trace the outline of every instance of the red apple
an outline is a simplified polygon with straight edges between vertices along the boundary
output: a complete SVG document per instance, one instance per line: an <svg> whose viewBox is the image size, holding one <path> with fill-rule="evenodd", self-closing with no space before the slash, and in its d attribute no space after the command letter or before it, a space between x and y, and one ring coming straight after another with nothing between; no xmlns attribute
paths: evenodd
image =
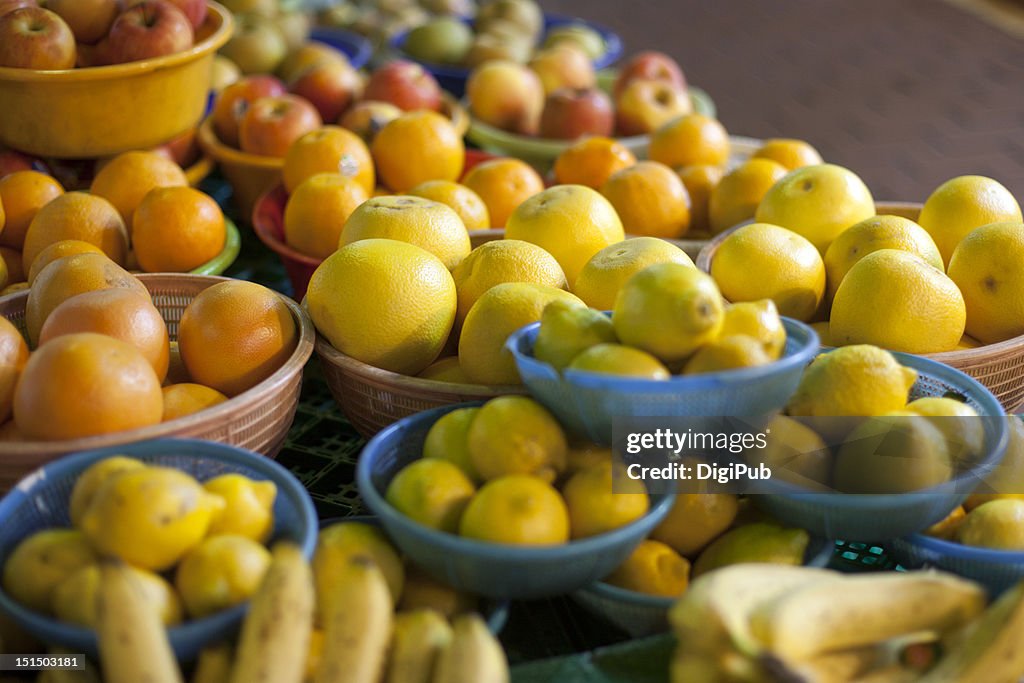
<svg viewBox="0 0 1024 683"><path fill-rule="evenodd" d="M581 49L567 44L563 44L539 51L529 63L529 67L535 71L541 80L546 94L550 94L562 88L587 89L594 87L596 83L596 76L592 61Z"/></svg>
<svg viewBox="0 0 1024 683"><path fill-rule="evenodd" d="M198 29L205 21L207 14L207 0L165 0L175 6L185 14L194 29ZM145 0L128 0L124 3L125 8L129 8L144 1ZM50 5L55 0L46 0ZM70 2L75 2L78 0L67 0Z"/></svg>
<svg viewBox="0 0 1024 683"><path fill-rule="evenodd" d="M225 87L217 98L212 115L214 131L221 142L229 146L238 147L239 141L239 123L253 101L265 97L273 97L285 94L287 90L282 82L270 75L257 75L245 77Z"/></svg>
<svg viewBox="0 0 1024 683"><path fill-rule="evenodd" d="M37 0L0 0L0 16L15 9L26 7L38 7L38 4Z"/></svg>
<svg viewBox="0 0 1024 683"><path fill-rule="evenodd" d="M241 120L239 132L241 150L253 154L283 158L293 142L304 135L322 126L323 122L315 107L306 100L296 95L287 94L274 97L261 98L253 102Z"/></svg>
<svg viewBox="0 0 1024 683"><path fill-rule="evenodd" d="M46 166L41 160L17 151L8 149L0 149L0 179L15 172L26 170L34 170L45 173L50 173Z"/></svg>
<svg viewBox="0 0 1024 683"><path fill-rule="evenodd" d="M402 114L402 110L389 103L370 100L363 100L351 107L341 118L338 123L343 127L355 133L369 145L377 133L388 123Z"/></svg>
<svg viewBox="0 0 1024 683"><path fill-rule="evenodd" d="M613 97L617 101L624 89L632 82L638 80L652 80L661 81L674 86L678 89L685 90L686 86L685 78L677 62L666 54L655 51L643 51L632 57L620 71L613 87Z"/></svg>
<svg viewBox="0 0 1024 683"><path fill-rule="evenodd" d="M290 91L294 94L304 97L314 105L324 121L334 122L358 98L363 89L362 79L356 69L346 62L326 62L312 67L304 72L291 84Z"/></svg>
<svg viewBox="0 0 1024 683"><path fill-rule="evenodd" d="M73 68L76 60L76 48L74 36L67 24L56 13L37 7L24 7L9 12L0 16L0 66L41 70L59 70Z"/></svg>
<svg viewBox="0 0 1024 683"><path fill-rule="evenodd" d="M502 60L486 62L472 71L467 81L466 92L470 108L474 116L485 123L503 130L525 135L535 135L538 131L540 115L544 104L544 92L539 77L530 69L524 65Z"/></svg>
<svg viewBox="0 0 1024 683"><path fill-rule="evenodd" d="M193 45L194 35L192 26L185 14L166 0L147 0L123 12L115 19L102 49L104 60L107 64L125 63L153 58L185 51Z"/></svg>
<svg viewBox="0 0 1024 683"><path fill-rule="evenodd" d="M63 18L79 43L90 44L96 43L107 34L114 20L120 11L117 0L47 0L46 7Z"/></svg>
<svg viewBox="0 0 1024 683"><path fill-rule="evenodd" d="M616 114L616 127L619 134L625 136L639 135L650 133L672 119L692 111L692 104L687 92L662 81L652 80L637 80L627 86L617 101Z"/></svg>
<svg viewBox="0 0 1024 683"><path fill-rule="evenodd" d="M435 78L419 64L404 60L397 60L388 63L373 72L365 88L364 95L365 99L390 102L404 111L410 111L419 109L440 110L442 102L441 89Z"/></svg>
<svg viewBox="0 0 1024 683"><path fill-rule="evenodd" d="M546 100L540 121L540 136L544 138L561 139L575 139L585 135L610 136L613 132L615 116L610 98L597 88L583 89L564 88L551 93Z"/></svg>
<svg viewBox="0 0 1024 683"><path fill-rule="evenodd" d="M262 15L250 13L235 15L235 30L229 42L221 48L220 53L232 60L244 74L269 73L273 72L286 56L287 48L284 36L274 21Z"/></svg>

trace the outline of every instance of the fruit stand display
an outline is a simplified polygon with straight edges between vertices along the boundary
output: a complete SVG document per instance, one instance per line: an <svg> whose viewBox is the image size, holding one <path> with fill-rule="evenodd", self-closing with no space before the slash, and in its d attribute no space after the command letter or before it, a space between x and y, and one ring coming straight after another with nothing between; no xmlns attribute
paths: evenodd
<svg viewBox="0 0 1024 683"><path fill-rule="evenodd" d="M994 178L960 175L918 202L879 202L854 170L826 162L808 141L737 137L718 120L714 103L667 54L639 50L626 59L615 32L582 19L547 15L534 0L344 3L314 13L278 0L0 1L0 309L0 654L19 656L24 680L176 683L668 681L675 683L837 682L1012 683L1024 677L1024 423L1012 414L1024 398L1024 221L1018 201Z"/></svg>

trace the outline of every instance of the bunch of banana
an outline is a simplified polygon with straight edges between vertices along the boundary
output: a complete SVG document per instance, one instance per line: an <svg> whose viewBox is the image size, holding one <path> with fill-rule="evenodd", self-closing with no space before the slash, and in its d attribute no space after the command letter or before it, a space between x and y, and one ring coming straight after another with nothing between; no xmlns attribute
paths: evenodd
<svg viewBox="0 0 1024 683"><path fill-rule="evenodd" d="M1016 683L1024 674L1024 585L1006 594L985 612L986 594L977 584L943 573L927 572L845 575L824 569L755 564L728 566L698 579L669 615L680 643L672 664L672 683L899 683L913 681L931 683ZM913 652L932 654L945 652L940 659L907 656Z"/></svg>

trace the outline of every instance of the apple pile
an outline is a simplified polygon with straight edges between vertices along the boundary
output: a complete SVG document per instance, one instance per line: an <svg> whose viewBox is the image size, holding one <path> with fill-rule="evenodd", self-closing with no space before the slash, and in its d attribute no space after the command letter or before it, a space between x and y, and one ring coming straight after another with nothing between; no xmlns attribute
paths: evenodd
<svg viewBox="0 0 1024 683"><path fill-rule="evenodd" d="M609 94L598 88L592 62L577 48L563 44L542 50L526 65L503 59L488 61L473 70L467 83L467 96L472 114L482 122L512 133L551 139L574 139L587 135L610 136L631 136L648 134L669 121L692 110L685 78L679 64L663 53L651 51L641 52L628 61L619 73Z"/></svg>
<svg viewBox="0 0 1024 683"><path fill-rule="evenodd" d="M56 70L117 64L155 58L188 50L194 45L195 32L205 21L207 13L206 0L0 0L0 66L40 70Z"/></svg>
<svg viewBox="0 0 1024 683"><path fill-rule="evenodd" d="M272 73L278 69L290 54L298 50L308 42L312 25L312 15L293 2L280 2L276 0L223 0L222 4L234 15L235 27L231 38L219 51L220 62L226 60L238 74Z"/></svg>

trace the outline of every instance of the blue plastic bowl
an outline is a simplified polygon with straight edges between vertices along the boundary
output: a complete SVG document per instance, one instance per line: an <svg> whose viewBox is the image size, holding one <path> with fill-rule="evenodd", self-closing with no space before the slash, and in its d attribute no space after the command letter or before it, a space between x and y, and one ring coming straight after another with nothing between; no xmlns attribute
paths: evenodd
<svg viewBox="0 0 1024 683"><path fill-rule="evenodd" d="M32 533L49 528L70 526L68 505L72 488L79 474L94 462L115 455L127 455L151 463L177 468L203 480L227 473L239 473L256 480L270 480L278 487L274 506L275 526L272 540L289 539L299 544L307 558L312 555L317 535L317 519L312 501L300 482L284 468L266 457L243 449L218 443L191 439L157 439L69 455L46 465L26 477L0 501L0 564L5 561L17 544ZM43 642L98 657L95 630L61 622L22 606L0 588L0 609L27 632ZM193 661L204 646L230 636L237 630L248 606L243 604L201 619L194 620L167 629L171 645L179 661Z"/></svg>
<svg viewBox="0 0 1024 683"><path fill-rule="evenodd" d="M1007 446L1008 432L1005 420L987 419L983 421L985 435L983 455L972 469L938 486L917 492L894 494L807 493L787 482L773 481L768 484L778 493L765 494L758 502L761 507L786 523L800 526L822 537L858 542L879 543L917 533L940 521L965 500L979 480L976 472L987 471L996 466L1002 458ZM961 397L984 418L1005 415L1001 405L989 390L969 376L946 365L916 355L894 352L894 356L901 364L918 371L918 378L910 393L911 399L952 394Z"/></svg>
<svg viewBox="0 0 1024 683"><path fill-rule="evenodd" d="M369 61L373 53L372 43L366 38L355 33L341 29L326 27L316 27L311 30L310 39L327 44L343 52L348 58L351 65L357 69L364 67Z"/></svg>
<svg viewBox="0 0 1024 683"><path fill-rule="evenodd" d="M404 45L409 31L403 31L393 36L389 42L391 49L403 58L418 62L435 77L442 88L460 99L465 93L465 88L471 69L462 66L437 64L420 62L404 51ZM618 35L605 26L569 16L544 13L544 38L551 29L569 25L580 25L585 26L599 33L604 40L605 52L600 58L594 61L595 70L605 69L619 60L623 53L622 41ZM468 19L463 19L467 23L473 23Z"/></svg>
<svg viewBox="0 0 1024 683"><path fill-rule="evenodd" d="M973 580L985 586L994 597L1024 581L1024 551L1009 551L969 546L916 533L907 538L893 540L887 547L893 557L903 566L909 568L933 567Z"/></svg>
<svg viewBox="0 0 1024 683"><path fill-rule="evenodd" d="M730 416L756 419L773 415L783 408L797 388L804 369L819 350L819 338L812 328L795 320L783 318L787 339L782 359L767 365L706 374L674 377L664 381L626 378L608 374L568 370L560 374L553 366L533 358L533 347L541 324L533 323L518 330L509 337L506 346L513 354L520 376L532 395L556 415L563 425L578 435L599 443L609 444L612 440L613 417L637 417Z"/></svg>
<svg viewBox="0 0 1024 683"><path fill-rule="evenodd" d="M394 542L410 559L430 574L462 590L496 599L536 599L567 593L598 580L614 570L667 514L672 504L672 495L652 494L650 511L639 520L611 532L557 546L529 547L482 542L428 528L405 516L385 501L384 494L392 478L406 465L420 458L427 432L440 417L456 409L482 403L468 403L440 407L407 417L379 432L362 451L357 468L357 483L362 500L376 514Z"/></svg>

